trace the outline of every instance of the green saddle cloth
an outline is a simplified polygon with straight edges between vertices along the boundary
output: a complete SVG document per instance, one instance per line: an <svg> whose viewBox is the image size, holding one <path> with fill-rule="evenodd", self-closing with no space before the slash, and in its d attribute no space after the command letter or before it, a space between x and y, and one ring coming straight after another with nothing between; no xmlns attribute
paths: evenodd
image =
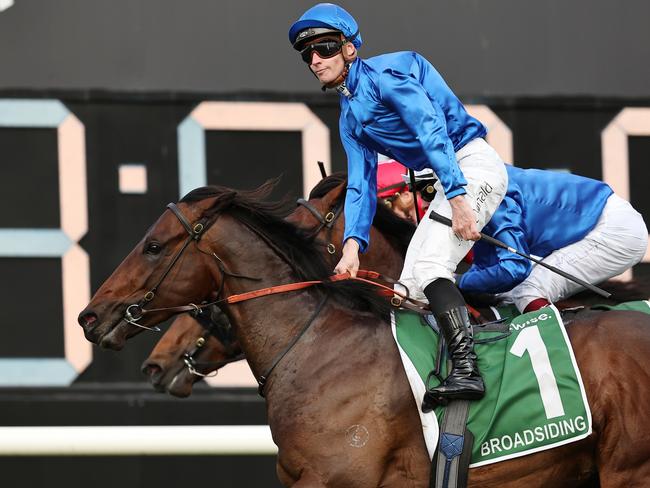
<svg viewBox="0 0 650 488"><path fill-rule="evenodd" d="M529 454L579 440L589 435L592 429L590 413L582 382L564 326L555 307L547 307L524 315L516 315L514 309L501 311L502 317L509 317L502 331L482 332L480 327L475 327L476 349L479 368L486 384L486 396L480 401L472 402L469 411L468 426L475 438L470 467L475 467ZM421 381L426 382L430 371L435 368L438 345L438 334L421 316L410 312L400 311L394 315L396 338L416 368ZM432 376L427 387L434 387L440 382ZM442 361L441 377L446 377L446 361ZM444 410L440 408L435 411L440 422Z"/></svg>

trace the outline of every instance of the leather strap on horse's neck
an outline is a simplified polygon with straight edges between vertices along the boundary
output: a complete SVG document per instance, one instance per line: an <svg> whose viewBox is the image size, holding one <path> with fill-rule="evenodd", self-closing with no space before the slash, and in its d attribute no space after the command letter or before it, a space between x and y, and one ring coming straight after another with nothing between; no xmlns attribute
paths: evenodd
<svg viewBox="0 0 650 488"><path fill-rule="evenodd" d="M274 359L264 373L257 379L258 385L258 392L261 397L265 397L264 389L269 377L280 362L304 334L305 334L321 311L327 300L327 295L325 295L301 330L291 341Z"/></svg>
<svg viewBox="0 0 650 488"><path fill-rule="evenodd" d="M344 273L332 276L325 280L318 280L285 284L270 287L230 296L222 301L229 303L236 303L259 297L280 293L299 290L327 282L334 282L348 280L362 282L376 287L387 296L394 296L391 300L391 304L396 307L404 307L420 313L429 313L428 304L424 302L411 298L406 294L400 292L386 285L371 280L376 279L380 279L389 283L397 283L397 281L384 276L377 272L365 270L358 270L356 277L351 277L349 273Z"/></svg>

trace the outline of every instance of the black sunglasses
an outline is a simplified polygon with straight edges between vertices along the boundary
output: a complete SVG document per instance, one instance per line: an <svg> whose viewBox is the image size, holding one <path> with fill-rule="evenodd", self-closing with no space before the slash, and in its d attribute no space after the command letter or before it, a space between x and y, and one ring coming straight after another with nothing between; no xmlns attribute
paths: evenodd
<svg viewBox="0 0 650 488"><path fill-rule="evenodd" d="M311 64L312 56L314 51L318 54L320 58L326 59L334 56L341 52L341 48L345 41L324 40L315 43L309 44L300 51L300 55L305 63Z"/></svg>

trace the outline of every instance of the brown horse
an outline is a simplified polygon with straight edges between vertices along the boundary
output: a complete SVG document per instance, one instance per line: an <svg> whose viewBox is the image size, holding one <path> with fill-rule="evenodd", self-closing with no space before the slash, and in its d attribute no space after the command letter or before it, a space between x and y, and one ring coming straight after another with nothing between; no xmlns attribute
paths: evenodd
<svg viewBox="0 0 650 488"><path fill-rule="evenodd" d="M190 395L194 383L229 363L242 357L238 342L229 335L229 328L215 307L198 317L199 323L194 316L185 314L177 318L158 342L142 366L142 370L147 376L157 391L165 391L175 396L185 397ZM344 218L342 212L346 192L347 178L346 173L336 173L321 180L310 193L308 202L299 199L297 208L286 219L298 227L306 230L324 247L323 252L333 268L341 256L340 247L335 244L342 242L344 230ZM401 271L407 246L416 227L409 222L397 217L384 205L378 207L371 230L371 243L367 251L360 258L362 268L374 270L386 276L397 277Z"/></svg>
<svg viewBox="0 0 650 488"><path fill-rule="evenodd" d="M227 320L215 305L197 318L184 314L174 321L143 363L142 370L148 377L155 389L179 397L188 397L192 392L193 384L205 377L213 375L223 366L243 358L239 344L233 336ZM333 267L340 258L340 251L334 243L342 242L344 223L342 211L347 180L345 173L336 173L323 179L310 193L308 202L300 200L297 209L286 219L303 229L309 229L328 251L325 255L331 258L330 263ZM378 207L371 233L372 237L368 251L361 255L361 267L377 271L386 276L397 276L401 270L407 245L415 229L409 222L396 218L384 205ZM601 303L618 303L622 301L646 299L650 295L642 285L636 281L625 283L610 281L602 285L614 298L608 301L587 290L557 304L562 308ZM488 319L491 313L489 309L480 307L481 303L494 301L494 296L478 297L467 296L468 301L480 309Z"/></svg>
<svg viewBox="0 0 650 488"><path fill-rule="evenodd" d="M221 187L196 189L169 211L165 212L100 289L78 318L88 339L105 347L120 349L130 337L186 308L174 305L200 302L219 289L220 306L226 312L256 377L266 376L267 415L278 450L278 474L284 485L298 487L428 487L429 461L415 404L389 328L374 294L347 282L327 283L316 287L237 302L237 294L282 283L326 278L332 268L323 260L321 251L294 226L275 215L275 206L259 202L265 191L238 193ZM584 440L546 451L470 470L470 487L573 487L599 480L602 487L650 486L650 428L642 415L650 409L650 317L633 311L579 314L568 329L592 411L594 433ZM367 432L361 444L355 435L360 431Z"/></svg>

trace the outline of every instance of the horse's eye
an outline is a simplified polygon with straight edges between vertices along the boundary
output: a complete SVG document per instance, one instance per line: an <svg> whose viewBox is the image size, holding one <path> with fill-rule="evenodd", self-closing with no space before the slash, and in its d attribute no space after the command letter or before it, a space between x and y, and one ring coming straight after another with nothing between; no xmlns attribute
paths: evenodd
<svg viewBox="0 0 650 488"><path fill-rule="evenodd" d="M162 247L159 243L155 242L149 242L145 248L145 253L152 255L156 255L160 253L162 249Z"/></svg>

